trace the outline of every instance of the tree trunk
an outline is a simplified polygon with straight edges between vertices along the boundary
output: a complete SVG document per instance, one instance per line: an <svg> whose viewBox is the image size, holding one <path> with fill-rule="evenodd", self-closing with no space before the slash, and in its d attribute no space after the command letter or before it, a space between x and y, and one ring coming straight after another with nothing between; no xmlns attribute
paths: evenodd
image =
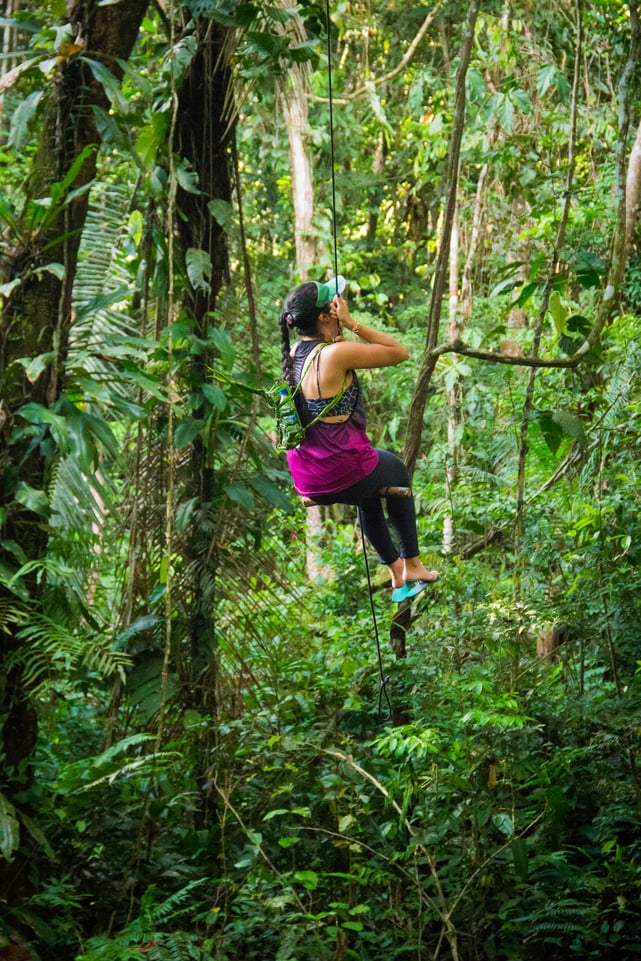
<svg viewBox="0 0 641 961"><path fill-rule="evenodd" d="M481 232L483 205L483 193L488 171L488 164L485 162L480 172L476 191L471 235L461 283L461 315L464 320L468 320L472 312L472 300L473 296L472 285L472 275L476 254L479 247Z"/></svg>
<svg viewBox="0 0 641 961"><path fill-rule="evenodd" d="M293 67L289 72L290 82L285 90L281 90L279 99L285 116L289 145L289 153L294 213L294 222L296 261L297 271L301 280L306 281L317 260L317 241L312 231L314 208L312 166L309 155L308 140L309 134L308 119L307 89L304 79L305 75L299 67Z"/></svg>
<svg viewBox="0 0 641 961"><path fill-rule="evenodd" d="M0 263L1 281L15 283L3 306L0 330L0 391L2 407L0 502L5 518L1 529L4 543L18 542L28 562L44 559L48 536L45 516L25 505L24 490L31 488L44 493L51 457L45 436L42 445L32 444L12 432L21 405L31 402L52 408L63 390L63 373L72 318L71 297L81 235L88 207L88 186L96 174L96 145L100 142L92 107L109 108L109 101L86 61L75 55L58 63L51 80L48 112L26 189L26 200L12 248L5 250ZM92 59L101 61L120 80L122 71L117 62L129 59L149 0L131 0L126 4L99 6L88 0L78 0L70 5L69 18L77 43ZM17 771L32 754L37 734L36 714L22 687L20 668L16 667L7 675L5 664L21 645L15 632L3 633L0 660L4 670L0 714L6 718L1 732L8 763L3 791L9 799L24 786L23 775ZM15 593L0 584L0 597L21 606L25 613L37 606L40 587L33 574L17 583L22 592L18 603ZM47 219L35 228L30 218L30 201L51 198ZM32 383L19 360L43 355L47 362L41 374ZM0 554L5 570L16 569L15 556L4 548ZM64 182L60 203L51 194L52 184Z"/></svg>
<svg viewBox="0 0 641 961"><path fill-rule="evenodd" d="M480 0L472 0L469 7L457 74L453 125L449 148L445 188L447 200L442 239L436 263L423 358L410 408L407 439L405 450L405 459L410 475L413 475L421 444L423 417L436 360L432 352L438 341L443 298L448 274L450 238L456 205L460 151L465 119L466 79L474 38L474 29L480 6Z"/></svg>
<svg viewBox="0 0 641 961"><path fill-rule="evenodd" d="M284 81L277 82L276 89L278 100L285 117L288 138L294 221L296 268L301 281L308 280L310 269L314 268L318 254L318 242L313 232L314 198L312 164L310 154L310 140L308 98L311 68L308 62L291 64ZM295 15L281 25L281 30L292 43L301 43L307 39L304 23L299 15Z"/></svg>
<svg viewBox="0 0 641 961"><path fill-rule="evenodd" d="M227 110L231 73L225 54L228 30L213 21L200 20L196 32L198 46L179 93L175 149L188 161L198 176L199 192L195 193L177 189L179 215L176 219L184 252L193 249L206 252L211 262L211 273L206 283L197 283L185 292L185 306L192 319L196 348L191 356L189 382L192 401L191 417L196 421L204 421L206 413L202 388L211 378L213 355L203 344L209 342L209 330L219 294L228 277L228 247L223 227L210 212L211 201L232 202L231 149L235 126ZM189 687L189 699L193 706L214 714L216 675L213 648L214 565L212 501L213 497L213 471L212 454L198 435L192 443L187 498L196 498L188 535L189 607L188 616L191 656Z"/></svg>
<svg viewBox="0 0 641 961"><path fill-rule="evenodd" d="M459 470L461 411L461 387L458 378L447 388L447 410L448 414L447 435L449 457L446 469L446 486L451 504ZM462 330L459 311L458 272L459 236L458 217L455 211L451 234L450 253L450 282L448 336L450 341L454 342L460 339ZM445 516L443 524L443 549L446 554L453 552L454 540L454 520L451 510ZM458 355L452 354L452 362L456 363Z"/></svg>
<svg viewBox="0 0 641 961"><path fill-rule="evenodd" d="M319 252L317 237L313 234L314 204L313 169L310 151L308 108L308 98L310 69L308 63L293 65L288 72L285 84L278 84L277 93L286 121L289 146L290 171L292 180L296 265L296 272L301 282L307 280L317 261ZM314 506L306 511L306 574L313 583L322 577L329 578L331 571L318 562L318 550L321 543L327 512L325 508ZM305 27L300 17L295 15L284 28L294 41L300 42L306 39Z"/></svg>
<svg viewBox="0 0 641 961"><path fill-rule="evenodd" d="M629 255L639 211L639 207L641 200L641 122L637 130L635 142L632 148L629 160L626 181L625 203L626 209L625 245L623 256L626 263Z"/></svg>

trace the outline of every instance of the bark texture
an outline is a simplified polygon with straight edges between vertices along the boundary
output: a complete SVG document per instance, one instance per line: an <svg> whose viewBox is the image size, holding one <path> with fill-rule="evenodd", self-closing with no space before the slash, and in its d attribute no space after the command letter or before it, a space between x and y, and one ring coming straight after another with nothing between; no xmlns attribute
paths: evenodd
<svg viewBox="0 0 641 961"><path fill-rule="evenodd" d="M25 207L17 219L19 229L8 239L0 260L1 282L17 281L4 303L0 323L0 505L3 509L2 542L17 542L29 562L45 557L48 534L46 519L23 506L15 497L21 484L40 490L45 489L53 448L46 438L36 445L15 433L22 420L16 414L22 405L31 401L51 408L63 390L63 371L72 319L71 297L80 240L88 205L88 187L95 176L99 138L93 108L110 106L103 87L94 77L86 58L100 61L120 80L118 61L129 59L149 0L130 0L125 4L99 6L89 0L68 3L68 13L74 36L73 55L61 55L51 77L48 108L27 186ZM25 764L34 749L37 735L37 716L22 685L21 671L14 657L20 643L14 629L0 634L0 734L6 756L1 789L9 800L25 786ZM26 594L19 600L4 584L0 584L0 601L21 606L26 612L37 603L39 585L34 578L26 583ZM48 363L34 383L27 377L19 358L30 358L45 354ZM12 883L23 867L19 854L7 872L0 896L18 895ZM33 201L52 197L47 217L39 223L32 221ZM15 555L2 549L0 559L6 572L15 568ZM54 184L64 184L57 200L51 189Z"/></svg>

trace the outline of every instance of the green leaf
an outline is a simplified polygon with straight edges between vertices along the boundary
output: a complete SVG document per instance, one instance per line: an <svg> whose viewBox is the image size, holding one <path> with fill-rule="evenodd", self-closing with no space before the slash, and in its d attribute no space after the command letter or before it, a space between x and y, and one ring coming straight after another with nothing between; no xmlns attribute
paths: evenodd
<svg viewBox="0 0 641 961"><path fill-rule="evenodd" d="M263 821L268 821L276 817L279 817L285 815L289 815L290 813L289 809L275 809L270 811L263 817Z"/></svg>
<svg viewBox="0 0 641 961"><path fill-rule="evenodd" d="M520 881L524 883L528 877L528 849L525 840L521 838L515 838L511 844L511 849L515 871Z"/></svg>
<svg viewBox="0 0 641 961"><path fill-rule="evenodd" d="M251 478L249 482L254 490L276 507L285 511L291 511L292 505L290 498L267 476L262 473Z"/></svg>
<svg viewBox="0 0 641 961"><path fill-rule="evenodd" d="M224 491L228 497L238 503L245 508L250 511L254 510L255 506L254 498L251 491L244 484L239 483L231 485L224 486Z"/></svg>
<svg viewBox="0 0 641 961"><path fill-rule="evenodd" d="M492 98L490 104L494 114L503 129L508 133L512 133L515 112L513 103L508 96L501 92L497 92Z"/></svg>
<svg viewBox="0 0 641 961"><path fill-rule="evenodd" d="M4 284L0 285L0 293L3 297L8 298L13 289L17 287L22 283L24 278L18 277Z"/></svg>
<svg viewBox="0 0 641 961"><path fill-rule="evenodd" d="M525 114L531 113L533 108L532 103L529 96L524 89L516 88L511 90L510 90L508 95L511 102L518 111Z"/></svg>
<svg viewBox="0 0 641 961"><path fill-rule="evenodd" d="M537 74L536 87L537 93L539 97L543 97L550 89L555 88L558 99L563 103L567 102L571 90L571 86L565 74L554 64L546 64L539 69Z"/></svg>
<svg viewBox="0 0 641 961"><path fill-rule="evenodd" d="M267 19L273 22L284 23L292 19L297 13L297 7L278 7L265 5L262 9L263 14L265 15Z"/></svg>
<svg viewBox="0 0 641 961"><path fill-rule="evenodd" d="M55 276L58 280L62 281L64 277L65 269L63 264L53 262L38 267L36 273L43 272L47 272ZM68 199L72 199L70 194Z"/></svg>
<svg viewBox="0 0 641 961"><path fill-rule="evenodd" d="M87 62L94 77L102 86L107 97L114 107L121 113L126 114L128 111L128 102L121 92L120 83L116 78L102 62L95 60L91 58L85 57L85 61Z"/></svg>
<svg viewBox="0 0 641 961"><path fill-rule="evenodd" d="M505 812L498 812L492 816L492 822L497 829L504 835L508 837L512 836L514 832L514 824L511 816Z"/></svg>
<svg viewBox="0 0 641 961"><path fill-rule="evenodd" d="M38 90L26 97L13 113L7 146L18 152L22 151L28 140L29 134L29 126L36 113L38 106L43 94L43 90Z"/></svg>
<svg viewBox="0 0 641 961"><path fill-rule="evenodd" d="M517 298L512 306L524 306L538 289L539 285L536 281L523 285L523 286Z"/></svg>
<svg viewBox="0 0 641 961"><path fill-rule="evenodd" d="M600 285L602 277L607 269L607 264L601 257L589 250L578 250L570 257L568 257L568 261L574 263L577 278L580 284L587 289L596 287Z"/></svg>
<svg viewBox="0 0 641 961"><path fill-rule="evenodd" d="M490 293L490 298L508 293L521 286L522 282L519 279L508 278L501 281L493 287Z"/></svg>
<svg viewBox="0 0 641 961"><path fill-rule="evenodd" d="M220 328L215 327L210 330L210 336L220 353L222 362L224 368L229 370L233 365L235 354L232 340L230 335L227 331Z"/></svg>
<svg viewBox="0 0 641 961"><path fill-rule="evenodd" d="M218 385L205 383L200 388L204 397L209 401L214 408L223 411L227 408L227 400L223 391Z"/></svg>
<svg viewBox="0 0 641 961"><path fill-rule="evenodd" d="M306 62L313 58L320 46L320 40L317 38L313 39L309 39L300 43L294 44L289 47L287 51L291 59L295 62Z"/></svg>
<svg viewBox="0 0 641 961"><path fill-rule="evenodd" d="M565 330L567 315L567 311L562 302L561 297L558 291L553 291L550 296L549 307L550 311L555 327L557 335L560 336Z"/></svg>
<svg viewBox="0 0 641 961"><path fill-rule="evenodd" d="M18 849L20 836L19 827L19 823L16 816L16 810L9 800L0 792L0 851L6 861L11 861L14 852Z"/></svg>
<svg viewBox="0 0 641 961"><path fill-rule="evenodd" d="M319 881L319 876L315 871L309 870L295 871L294 879L303 885L308 890L314 890L318 887Z"/></svg>
<svg viewBox="0 0 641 961"><path fill-rule="evenodd" d="M19 816L20 820L24 825L29 833L33 838L42 848L48 858L52 861L57 860L55 852L50 843L46 835L33 818L32 818L23 811L19 811Z"/></svg>
<svg viewBox="0 0 641 961"><path fill-rule="evenodd" d="M208 211L214 219L223 229L227 229L233 222L233 208L231 204L224 200L220 199L214 199L207 204Z"/></svg>
<svg viewBox="0 0 641 961"><path fill-rule="evenodd" d="M197 496L179 504L176 509L175 525L177 533L181 533L186 529L200 500Z"/></svg>
<svg viewBox="0 0 641 961"><path fill-rule="evenodd" d="M38 69L46 76L57 66L58 62L58 56L51 58L44 59L38 62Z"/></svg>
<svg viewBox="0 0 641 961"><path fill-rule="evenodd" d="M212 265L210 256L206 251L196 248L189 248L186 253L186 267L189 280L194 290L202 290L208 293L211 289L210 283L212 272Z"/></svg>
<svg viewBox="0 0 641 961"><path fill-rule="evenodd" d="M15 496L15 500L29 510L34 512L43 516L47 516L50 511L49 501L46 494L43 490L38 490L32 487L22 480L17 485Z"/></svg>
<svg viewBox="0 0 641 961"><path fill-rule="evenodd" d="M15 362L21 364L24 368L26 376L30 383L35 383L40 375L49 365L55 361L57 354L53 350L47 353L39 355L31 359L27 358L21 358Z"/></svg>
<svg viewBox="0 0 641 961"><path fill-rule="evenodd" d="M581 447L587 447L587 438L582 423L578 417L565 410L554 411L553 417L554 421L560 426L564 433L570 436L579 443Z"/></svg>
<svg viewBox="0 0 641 961"><path fill-rule="evenodd" d="M284 38L273 34L248 31L246 34L246 46L248 52L271 58L277 58L285 42Z"/></svg>
<svg viewBox="0 0 641 961"><path fill-rule="evenodd" d="M278 839L278 845L286 849L292 846L301 842L301 838L297 837L282 837Z"/></svg>
<svg viewBox="0 0 641 961"><path fill-rule="evenodd" d="M552 63L550 64L546 64L539 68L537 75L536 86L538 96L543 97L554 83L557 69L556 64Z"/></svg>
<svg viewBox="0 0 641 961"><path fill-rule="evenodd" d="M194 440L200 433L204 426L204 421L190 418L177 426L174 435L174 444L176 448L181 448L186 446Z"/></svg>
<svg viewBox="0 0 641 961"><path fill-rule="evenodd" d="M175 167L174 173L179 184L186 192L196 195L200 194L198 175L195 170L191 167L190 162L184 157Z"/></svg>

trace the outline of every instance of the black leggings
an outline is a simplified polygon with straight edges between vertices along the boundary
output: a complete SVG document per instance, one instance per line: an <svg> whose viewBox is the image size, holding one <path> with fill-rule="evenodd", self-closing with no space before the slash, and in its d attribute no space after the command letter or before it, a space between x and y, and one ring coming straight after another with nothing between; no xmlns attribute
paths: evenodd
<svg viewBox="0 0 641 961"><path fill-rule="evenodd" d="M360 519L364 533L378 554L382 562L388 565L399 559L415 557L419 555L416 527L416 517L413 497L391 496L385 498L389 520L398 541L398 547L392 539L386 520L381 498L375 495L381 487L390 486L410 487L409 476L405 464L393 453L378 449L378 465L367 477L342 491L312 498L319 505L344 504L358 507Z"/></svg>

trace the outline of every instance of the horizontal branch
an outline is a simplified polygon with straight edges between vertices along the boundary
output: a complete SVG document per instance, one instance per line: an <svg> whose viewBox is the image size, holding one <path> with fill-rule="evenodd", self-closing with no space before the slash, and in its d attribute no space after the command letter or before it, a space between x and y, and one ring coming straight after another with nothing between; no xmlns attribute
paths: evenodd
<svg viewBox="0 0 641 961"><path fill-rule="evenodd" d="M482 350L468 346L461 339L440 345L429 352L428 357L435 358L448 353L455 353L485 361L515 366L546 368L572 368L577 367L582 357L587 353L584 344L572 355L567 358L546 358L535 356L517 356Z"/></svg>

